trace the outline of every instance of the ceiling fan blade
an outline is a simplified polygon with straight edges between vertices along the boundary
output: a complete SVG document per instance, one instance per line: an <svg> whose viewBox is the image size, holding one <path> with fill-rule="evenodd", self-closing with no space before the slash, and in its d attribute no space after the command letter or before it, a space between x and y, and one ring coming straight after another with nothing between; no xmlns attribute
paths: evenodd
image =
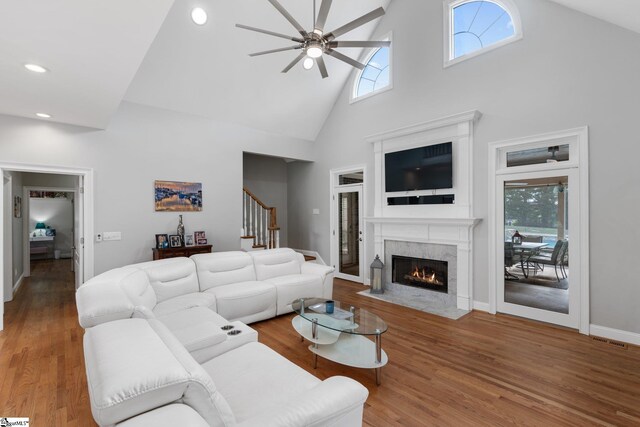
<svg viewBox="0 0 640 427"><path fill-rule="evenodd" d="M391 45L391 41L333 41L328 44L329 48L365 48L388 47Z"/></svg>
<svg viewBox="0 0 640 427"><path fill-rule="evenodd" d="M305 41L303 39L290 36L283 34L278 33L267 30L257 28L240 24L236 24L236 27L269 35L277 37L284 38L288 40L295 41L301 43Z"/></svg>
<svg viewBox="0 0 640 427"><path fill-rule="evenodd" d="M272 4L298 31L303 37L307 34L303 27L296 21L294 17L276 0L267 0Z"/></svg>
<svg viewBox="0 0 640 427"><path fill-rule="evenodd" d="M316 59L316 60L319 69L323 79L328 77L328 74L326 66L324 60L322 56L321 56Z"/></svg>
<svg viewBox="0 0 640 427"><path fill-rule="evenodd" d="M286 73L292 68L301 60L306 56L306 52L302 51L299 56L294 59L286 68L282 70L282 73Z"/></svg>
<svg viewBox="0 0 640 427"><path fill-rule="evenodd" d="M286 51L300 49L304 46L302 45L298 45L294 46L264 51L255 53L249 54L250 57L258 56L268 54Z"/></svg>
<svg viewBox="0 0 640 427"><path fill-rule="evenodd" d="M327 49L325 53L337 59L347 63L352 66L362 70L365 68L365 65L355 60L344 55L337 51L331 49Z"/></svg>
<svg viewBox="0 0 640 427"><path fill-rule="evenodd" d="M329 41L334 39L363 25L371 21L384 15L385 13L384 9L380 7L350 22L327 34L325 37Z"/></svg>
<svg viewBox="0 0 640 427"><path fill-rule="evenodd" d="M316 18L315 29L321 32L323 31L330 8L331 8L332 0L323 0L321 4L317 19Z"/></svg>

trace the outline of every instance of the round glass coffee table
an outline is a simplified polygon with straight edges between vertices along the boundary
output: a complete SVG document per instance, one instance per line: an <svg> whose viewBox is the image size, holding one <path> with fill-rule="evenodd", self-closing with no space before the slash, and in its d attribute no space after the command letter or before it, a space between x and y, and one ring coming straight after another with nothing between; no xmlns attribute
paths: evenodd
<svg viewBox="0 0 640 427"><path fill-rule="evenodd" d="M382 348L382 334L386 332L388 328L386 323L378 316L366 310L334 301L333 313L327 311L327 300L320 298L305 298L296 300L292 304L292 308L298 315L293 318L292 325L302 338L311 342L309 349L314 355L314 368L317 368L317 357L319 356L337 363L358 368L374 369L376 373L376 382L379 386L381 379L381 368L389 362L387 355Z"/></svg>

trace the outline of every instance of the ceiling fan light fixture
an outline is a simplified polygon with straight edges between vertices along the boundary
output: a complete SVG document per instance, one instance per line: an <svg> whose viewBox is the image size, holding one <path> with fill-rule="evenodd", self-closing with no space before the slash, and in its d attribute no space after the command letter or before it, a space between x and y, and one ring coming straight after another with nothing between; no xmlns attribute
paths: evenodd
<svg viewBox="0 0 640 427"><path fill-rule="evenodd" d="M192 21L197 25L203 25L207 23L208 17L206 12L203 8L197 7L193 9L192 8L191 15Z"/></svg>
<svg viewBox="0 0 640 427"><path fill-rule="evenodd" d="M303 64L303 68L306 70L311 70L313 67L315 63L314 59L310 57L308 57L304 59Z"/></svg>
<svg viewBox="0 0 640 427"><path fill-rule="evenodd" d="M307 46L306 52L307 56L311 58L318 58L323 55L323 50L319 44L311 44L308 48Z"/></svg>

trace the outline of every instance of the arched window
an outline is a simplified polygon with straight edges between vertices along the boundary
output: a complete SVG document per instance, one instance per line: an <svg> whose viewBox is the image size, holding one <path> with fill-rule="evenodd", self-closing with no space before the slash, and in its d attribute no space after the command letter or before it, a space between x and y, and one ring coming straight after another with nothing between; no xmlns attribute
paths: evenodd
<svg viewBox="0 0 640 427"><path fill-rule="evenodd" d="M372 51L364 63L366 67L357 73L352 96L352 101L378 93L384 89L389 89L391 86L391 47L382 47ZM389 40L388 37L383 40Z"/></svg>
<svg viewBox="0 0 640 427"><path fill-rule="evenodd" d="M447 66L452 64L522 38L522 32L518 12L511 0L453 0L448 2L448 14L446 18L448 31L448 57L444 59Z"/></svg>

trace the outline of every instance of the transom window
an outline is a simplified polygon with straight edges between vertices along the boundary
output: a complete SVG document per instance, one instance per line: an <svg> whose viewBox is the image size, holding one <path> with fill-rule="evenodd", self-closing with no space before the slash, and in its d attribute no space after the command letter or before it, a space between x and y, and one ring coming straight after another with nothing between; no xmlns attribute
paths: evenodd
<svg viewBox="0 0 640 427"><path fill-rule="evenodd" d="M390 47L382 47L373 51L365 62L365 68L357 73L352 98L354 100L368 96L379 92L384 89L390 88L391 79L390 78Z"/></svg>
<svg viewBox="0 0 640 427"><path fill-rule="evenodd" d="M515 7L510 0L457 0L449 2L449 16L447 17L449 30L447 63L454 63L485 51L519 39L522 35L520 25L519 16Z"/></svg>

